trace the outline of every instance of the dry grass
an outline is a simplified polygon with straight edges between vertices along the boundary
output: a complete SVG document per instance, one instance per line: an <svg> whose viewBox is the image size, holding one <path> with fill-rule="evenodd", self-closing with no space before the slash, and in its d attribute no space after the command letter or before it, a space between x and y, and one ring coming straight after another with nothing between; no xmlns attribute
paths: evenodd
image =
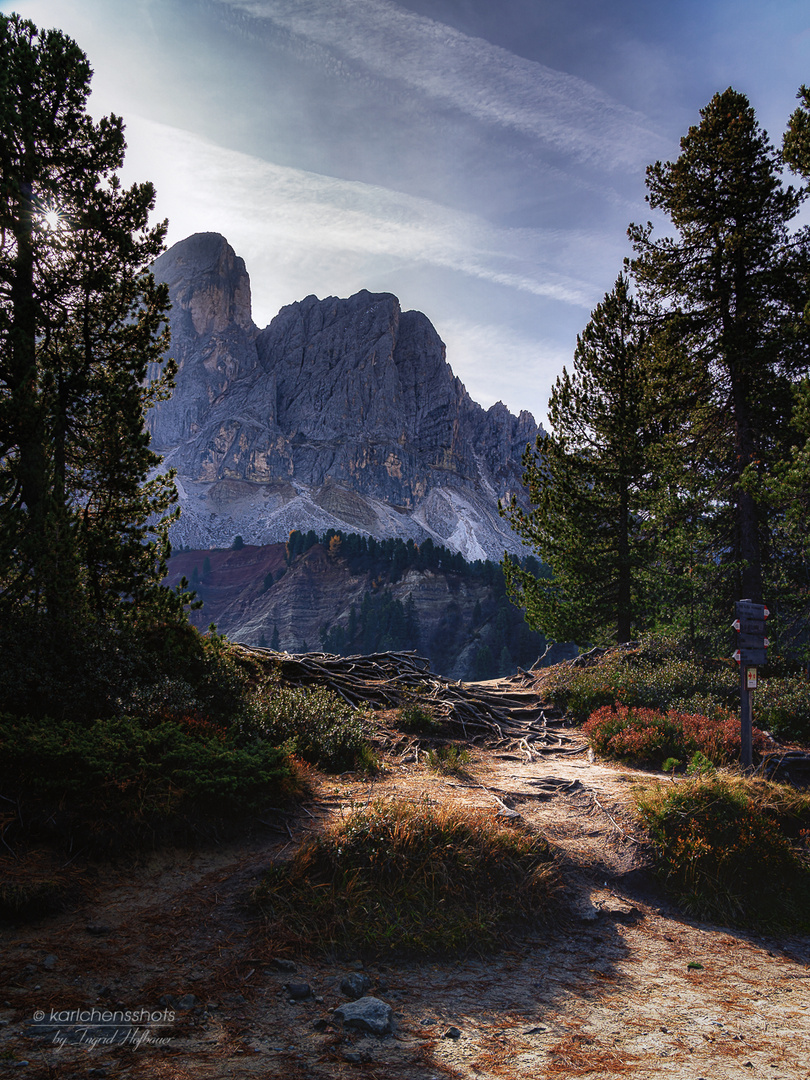
<svg viewBox="0 0 810 1080"><path fill-rule="evenodd" d="M534 1050L531 1044L512 1035L501 1032L486 1036L480 1040L481 1049L473 1063L473 1067L490 1075L510 1078L521 1072L518 1060L522 1054Z"/></svg>
<svg viewBox="0 0 810 1080"><path fill-rule="evenodd" d="M600 1046L597 1041L582 1033L573 1033L566 1036L549 1048L549 1060L546 1066L546 1077L598 1075L600 1077L615 1076L628 1072L639 1058L635 1055Z"/></svg>
<svg viewBox="0 0 810 1080"><path fill-rule="evenodd" d="M639 815L649 833L660 873L685 910L698 917L727 920L734 924L767 929L790 928L804 930L810 925L810 871L806 843L810 821L810 795L785 785L731 775L698 778L678 784L650 785L636 790L635 799Z"/></svg>
<svg viewBox="0 0 810 1080"><path fill-rule="evenodd" d="M276 948L283 944L297 951L349 950L375 954L486 951L503 942L517 925L531 921L533 926L553 924L559 917L557 895L561 884L554 856L544 838L524 828L500 823L492 811L467 811L404 801L380 800L352 813L300 847L290 862L273 867L255 893Z"/></svg>

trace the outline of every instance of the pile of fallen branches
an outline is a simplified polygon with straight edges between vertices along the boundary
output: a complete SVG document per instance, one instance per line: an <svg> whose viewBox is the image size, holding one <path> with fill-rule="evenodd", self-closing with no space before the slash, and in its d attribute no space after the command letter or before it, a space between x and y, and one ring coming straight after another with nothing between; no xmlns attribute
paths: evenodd
<svg viewBox="0 0 810 1080"><path fill-rule="evenodd" d="M325 686L354 707L401 708L416 704L425 708L446 725L459 728L466 738L488 737L521 741L529 752L581 752L583 744L560 731L561 721L549 717L537 693L507 683L473 684L454 682L431 673L428 660L412 652L389 652L344 657L323 653L293 654L241 645L241 649L255 659L264 658L271 664L283 684L295 687Z"/></svg>

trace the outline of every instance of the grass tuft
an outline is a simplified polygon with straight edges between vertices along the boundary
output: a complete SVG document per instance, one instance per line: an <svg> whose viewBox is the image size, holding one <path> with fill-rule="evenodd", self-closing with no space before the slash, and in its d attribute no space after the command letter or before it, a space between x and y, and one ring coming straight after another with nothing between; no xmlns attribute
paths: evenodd
<svg viewBox="0 0 810 1080"><path fill-rule="evenodd" d="M472 762L472 757L469 751L456 745L447 745L428 749L426 754L428 766L434 771L446 774L460 776L466 775L467 767Z"/></svg>
<svg viewBox="0 0 810 1080"><path fill-rule="evenodd" d="M693 916L764 930L807 930L810 925L810 862L806 845L810 829L810 795L781 784L730 776L701 776L675 784L655 784L640 790L635 795L638 813L649 833L659 874L682 907Z"/></svg>
<svg viewBox="0 0 810 1080"><path fill-rule="evenodd" d="M433 712L429 709L417 704L412 704L401 709L399 716L399 727L405 732L420 734L438 734L444 727L442 722L434 716Z"/></svg>
<svg viewBox="0 0 810 1080"><path fill-rule="evenodd" d="M293 950L374 954L486 952L498 947L516 926L539 928L559 920L560 879L553 853L545 839L520 828L499 823L491 812L467 812L421 804L377 801L354 812L302 846L288 863L272 867L255 893L276 948L280 942Z"/></svg>

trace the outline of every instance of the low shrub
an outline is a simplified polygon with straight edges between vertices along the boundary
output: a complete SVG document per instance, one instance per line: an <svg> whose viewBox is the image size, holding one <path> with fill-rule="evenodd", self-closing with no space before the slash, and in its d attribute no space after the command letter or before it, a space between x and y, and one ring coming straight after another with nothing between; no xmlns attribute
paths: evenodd
<svg viewBox="0 0 810 1080"><path fill-rule="evenodd" d="M555 705L580 724L597 709L618 702L623 705L661 710L708 711L693 705L698 700L703 701L711 713L716 707L731 708L739 698L739 675L733 661L711 660L692 655L675 643L652 641L633 649L615 649L589 667L558 665L545 679L543 689Z"/></svg>
<svg viewBox="0 0 810 1080"><path fill-rule="evenodd" d="M425 734L438 733L443 727L442 722L436 718L429 709L417 704L412 704L401 709L399 716L399 725L402 730L412 733Z"/></svg>
<svg viewBox="0 0 810 1080"><path fill-rule="evenodd" d="M267 918L267 931L277 949L280 943L292 949L376 954L486 951L502 943L516 925L536 927L553 923L559 915L556 899L561 885L557 866L546 840L523 829L500 824L491 812L466 812L420 804L377 801L355 812L300 847L290 862L273 867L253 895Z"/></svg>
<svg viewBox="0 0 810 1080"><path fill-rule="evenodd" d="M298 786L285 751L261 740L239 745L227 730L197 716L153 722L121 717L84 723L63 719L45 721L0 714L0 784L5 797L26 808L19 816L29 829L60 834L62 839L96 851L125 840L139 843L178 831L206 832L205 822L251 814L292 794Z"/></svg>
<svg viewBox="0 0 810 1080"><path fill-rule="evenodd" d="M428 766L435 771L447 774L459 775L465 772L472 759L469 751L454 745L446 745L428 749L426 754Z"/></svg>
<svg viewBox="0 0 810 1080"><path fill-rule="evenodd" d="M584 724L583 731L594 751L602 756L660 767L666 759L676 759L680 763L686 763L700 753L711 765L720 765L739 758L741 737L739 718L718 709L712 717L670 710L666 712L617 704L597 709ZM765 745L762 731L753 729L754 746L760 750Z"/></svg>
<svg viewBox="0 0 810 1080"><path fill-rule="evenodd" d="M10 616L0 623L0 701L5 712L37 719L85 722L90 718L137 717L145 721L198 712L226 727L239 722L247 715L253 690L251 675L224 638L214 633L203 635L190 625L124 626L82 621L67 628L33 616Z"/></svg>
<svg viewBox="0 0 810 1080"><path fill-rule="evenodd" d="M810 680L796 676L779 679L763 679L755 692L753 702L754 713L759 724L779 738L793 740L806 743L810 741Z"/></svg>
<svg viewBox="0 0 810 1080"><path fill-rule="evenodd" d="M274 687L257 704L258 729L264 737L276 745L283 745L289 752L326 771L339 772L358 767L367 768L370 761L368 738L371 726L369 714L356 711L335 693L325 688L306 689Z"/></svg>
<svg viewBox="0 0 810 1080"><path fill-rule="evenodd" d="M612 650L588 668L559 664L544 678L543 689L548 698L574 721L580 724L597 709L617 703L626 706L713 716L719 711L739 710L739 668L731 659L709 659L692 653L676 642L648 641L636 648ZM759 687L754 695L754 717L760 728L769 730L778 738L810 743L810 681L796 675L760 674ZM784 665L776 665L776 671L784 670Z"/></svg>
<svg viewBox="0 0 810 1080"><path fill-rule="evenodd" d="M739 925L772 929L787 928L807 930L810 925L810 864L805 842L810 824L810 796L784 785L729 777L709 776L669 784L649 786L635 795L638 813L650 836L659 873L685 911L700 918L710 918Z"/></svg>

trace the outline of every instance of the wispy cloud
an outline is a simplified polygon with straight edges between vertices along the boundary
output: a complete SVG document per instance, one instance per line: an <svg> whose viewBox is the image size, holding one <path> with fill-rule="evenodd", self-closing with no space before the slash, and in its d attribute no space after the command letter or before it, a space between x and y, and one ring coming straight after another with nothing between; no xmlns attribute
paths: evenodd
<svg viewBox="0 0 810 1080"><path fill-rule="evenodd" d="M308 279L307 293L336 280L343 290L375 263L390 269L407 264L437 267L525 293L588 309L594 293L593 284L572 268L586 265L591 238L550 230L496 227L477 216L452 210L432 202L365 183L341 180L271 163L252 156L222 148L194 134L131 116L128 125L128 175L149 175L158 189L159 205L172 205L171 240L177 240L196 230L220 230L243 256L275 263L275 281L283 265L293 280L283 302L301 298L292 290ZM357 288L369 285L360 279Z"/></svg>
<svg viewBox="0 0 810 1080"><path fill-rule="evenodd" d="M608 168L637 168L659 149L659 139L643 116L620 105L586 81L523 58L482 39L471 37L435 20L407 11L390 0L219 0L224 6L313 44L335 58L387 82L397 82L443 106L448 106L485 123L522 133L581 162Z"/></svg>

